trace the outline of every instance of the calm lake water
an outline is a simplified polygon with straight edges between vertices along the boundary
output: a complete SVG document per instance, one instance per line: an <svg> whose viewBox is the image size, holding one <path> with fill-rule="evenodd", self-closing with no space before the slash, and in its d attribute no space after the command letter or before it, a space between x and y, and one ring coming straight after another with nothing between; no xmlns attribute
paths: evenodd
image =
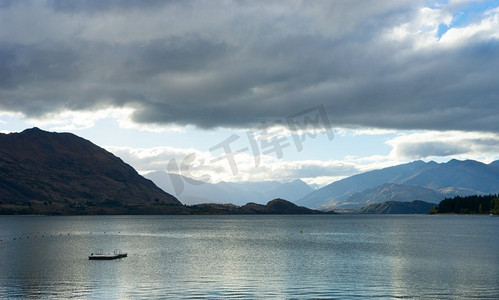
<svg viewBox="0 0 499 300"><path fill-rule="evenodd" d="M372 298L499 299L499 218L483 216L382 216L355 215L309 216L107 216L77 217L7 216L0 219L0 297L17 298L84 298L107 299L142 298L335 298L341 299ZM117 248L129 253L127 258L110 261L89 261L87 256L98 249L110 252Z"/></svg>

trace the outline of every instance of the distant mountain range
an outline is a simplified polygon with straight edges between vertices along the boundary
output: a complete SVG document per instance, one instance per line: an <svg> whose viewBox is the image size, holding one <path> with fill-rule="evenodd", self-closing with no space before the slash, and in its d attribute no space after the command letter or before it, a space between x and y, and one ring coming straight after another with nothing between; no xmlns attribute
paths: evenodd
<svg viewBox="0 0 499 300"><path fill-rule="evenodd" d="M437 203L447 197L488 194L499 192L499 160L487 165L480 162L469 160L464 161L452 160L446 163L426 162L418 161L355 175L333 183L318 190L314 190L304 182L298 179L287 183L280 183L275 181L238 183L234 182L223 182L212 184L193 180L179 175L162 172L155 172L144 175L165 191L174 194L175 188L172 183L172 176L179 178L182 183L182 193L176 195L182 202L191 205L203 203L231 203L237 205L243 205L249 202L264 204L268 199L283 198L302 206L324 210L339 209L357 209L376 203L389 201L410 202L416 200L420 200L432 203Z"/></svg>
<svg viewBox="0 0 499 300"><path fill-rule="evenodd" d="M459 195L463 196L475 194L486 194L499 192L499 161L486 164L471 160L460 161L453 159L446 163L416 161L409 163L363 173L352 176L332 183L311 193L295 202L296 204L312 208L330 209L359 208L370 204L374 202L423 200L428 202L437 203L444 198Z"/></svg>
<svg viewBox="0 0 499 300"><path fill-rule="evenodd" d="M267 203L269 199L282 198L293 202L309 194L313 189L304 182L298 179L290 182L282 183L276 181L254 182L247 182L243 183L235 182L221 182L213 184L195 180L180 175L167 173L163 171L159 171L146 174L144 176L152 181L166 192L176 195L181 202L185 204L192 205L204 203L231 203L237 205L243 205L250 202L261 204Z"/></svg>

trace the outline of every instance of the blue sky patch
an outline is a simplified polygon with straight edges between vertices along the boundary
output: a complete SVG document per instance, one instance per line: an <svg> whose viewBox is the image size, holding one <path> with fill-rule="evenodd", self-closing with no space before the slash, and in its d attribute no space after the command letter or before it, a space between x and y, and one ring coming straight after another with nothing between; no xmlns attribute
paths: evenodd
<svg viewBox="0 0 499 300"><path fill-rule="evenodd" d="M481 19L484 12L499 7L499 1L475 1L468 4L465 8L454 13L452 21L450 25L440 24L437 33L438 38L440 38L450 29L454 27L464 27ZM437 1L433 8L440 7L445 5L442 1Z"/></svg>

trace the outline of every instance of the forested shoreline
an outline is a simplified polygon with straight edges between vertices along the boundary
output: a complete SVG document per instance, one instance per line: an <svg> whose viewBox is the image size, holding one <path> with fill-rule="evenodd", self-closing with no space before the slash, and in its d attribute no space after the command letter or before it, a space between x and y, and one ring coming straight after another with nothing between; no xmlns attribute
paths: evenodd
<svg viewBox="0 0 499 300"><path fill-rule="evenodd" d="M499 215L499 197L496 193L496 195L482 195L462 196L458 196L451 198L446 198L440 202L437 208L432 209L431 213L445 213L468 214L492 214Z"/></svg>

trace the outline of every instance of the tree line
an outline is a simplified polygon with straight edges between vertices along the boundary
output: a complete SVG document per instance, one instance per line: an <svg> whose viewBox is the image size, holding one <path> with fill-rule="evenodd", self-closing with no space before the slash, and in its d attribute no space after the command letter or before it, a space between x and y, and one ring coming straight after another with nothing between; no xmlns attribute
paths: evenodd
<svg viewBox="0 0 499 300"><path fill-rule="evenodd" d="M452 198L446 198L439 203L438 207L432 210L431 213L445 213L468 214L499 214L499 195L483 195L461 196L456 196Z"/></svg>

